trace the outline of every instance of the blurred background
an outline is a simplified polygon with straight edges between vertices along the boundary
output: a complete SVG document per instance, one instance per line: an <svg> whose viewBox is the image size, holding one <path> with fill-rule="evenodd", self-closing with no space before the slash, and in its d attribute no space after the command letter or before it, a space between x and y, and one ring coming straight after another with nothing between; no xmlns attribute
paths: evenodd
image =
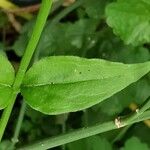
<svg viewBox="0 0 150 150"><path fill-rule="evenodd" d="M127 63L135 63L149 61L150 59L150 43L141 44L140 46L126 45L119 37L114 34L112 29L106 23L105 9L109 3L113 2L113 0L54 0L53 8L43 32L38 45L31 64L46 56L68 55L72 55L89 58L98 58ZM93 125L97 123L115 119L118 116L124 116L132 112L150 96L150 73L137 82L133 84L107 100L86 110L77 112L53 116L45 115L32 109L24 103L21 95L18 96L2 142L0 144L0 150L16 149L13 147L20 147L48 137L55 136L76 129ZM35 22L38 11L40 7L40 0L0 0L0 52L7 56L17 72L20 61L31 35ZM57 150L150 150L150 120L146 120L146 121L119 129L111 131L62 146L52 149ZM13 136L20 112L20 109L23 110L23 119L19 136L18 141L13 141ZM1 109L0 114L3 114Z"/></svg>

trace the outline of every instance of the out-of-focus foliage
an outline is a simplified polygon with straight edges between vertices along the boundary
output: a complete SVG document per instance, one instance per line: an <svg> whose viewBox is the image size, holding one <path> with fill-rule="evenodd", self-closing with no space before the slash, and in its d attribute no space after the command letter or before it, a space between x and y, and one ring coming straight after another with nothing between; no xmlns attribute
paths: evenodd
<svg viewBox="0 0 150 150"><path fill-rule="evenodd" d="M149 39L150 27L149 21L150 15L150 4L149 0L84 0L83 4L68 14L56 24L52 23L56 16L62 12L63 7L61 7L50 16L39 43L34 58L35 60L40 59L46 56L61 55L74 55L89 58L101 58L113 61L128 63L135 63L149 61L150 59L150 43ZM57 135L63 133L64 123L66 132L81 127L95 124L96 123L111 120L118 116L126 115L130 113L129 105L134 102L138 105L142 104L149 95L150 97L150 73L140 80L116 94L102 103L82 112L72 113L67 114L67 119L64 119L64 115L54 116L47 116L35 111L28 107L27 107L20 134L20 137L17 146L21 146L48 137ZM150 149L150 128L143 123L139 123L130 127L120 140L114 143L112 142L122 130L111 131L103 134L65 145L70 150L97 150L101 149L116 150L142 150ZM22 29L20 35L13 33L12 28L6 28L6 24L8 24L7 18L5 14L0 12L0 36L1 34L0 43L0 51L6 50L6 52L11 60L18 62L18 57L20 58L23 54L26 47L34 26L35 18L29 21L23 21L17 18L22 25ZM9 126L5 135L5 139L10 139L13 133L16 124L21 98L19 97L15 107L15 109L10 120ZM0 144L0 149L5 150L5 147L11 143L9 141L5 141ZM3 29L7 29L5 43L3 43ZM13 53L17 54L17 59L12 54ZM53 149L59 150L63 148L62 147ZM105 9L107 13L105 14ZM109 27L107 24L108 21Z"/></svg>
<svg viewBox="0 0 150 150"><path fill-rule="evenodd" d="M67 146L69 150L78 150L76 149L81 150L100 150L98 149L107 150L112 150L112 147L110 143L105 139L98 136L95 136L81 140L79 140L79 141L68 144Z"/></svg>
<svg viewBox="0 0 150 150"><path fill-rule="evenodd" d="M112 146L106 139L99 136L95 136L82 140L77 141L67 145L67 146L69 149L70 150L86 150L84 149L89 150L100 150L98 149L107 150L113 150L113 147ZM119 150L149 150L148 146L144 143L143 143L136 137L132 137L130 138L126 141L125 142L124 146L120 148L122 149Z"/></svg>
<svg viewBox="0 0 150 150"><path fill-rule="evenodd" d="M127 44L138 45L150 42L150 5L149 0L118 0L118 1L111 4L107 6L106 13L107 17L107 21L110 26L113 27L115 33L121 37L125 42Z"/></svg>
<svg viewBox="0 0 150 150"><path fill-rule="evenodd" d="M134 137L133 137L129 139L125 142L125 144L124 148L121 148L121 150L135 150L139 149L140 150L140 149L145 150L149 150L148 146L144 143L141 142L138 138Z"/></svg>

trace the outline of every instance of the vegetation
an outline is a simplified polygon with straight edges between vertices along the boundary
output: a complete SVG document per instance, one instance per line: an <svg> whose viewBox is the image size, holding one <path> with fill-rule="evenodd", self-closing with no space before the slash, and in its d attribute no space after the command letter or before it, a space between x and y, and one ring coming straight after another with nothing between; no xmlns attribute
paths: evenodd
<svg viewBox="0 0 150 150"><path fill-rule="evenodd" d="M61 150L121 150L150 150L150 73L150 4L149 0L64 0L47 0L27 2L1 0L0 5L1 9L0 16L0 102L1 113L0 128L0 150L13 150L17 149L26 150L44 150L48 149Z"/></svg>

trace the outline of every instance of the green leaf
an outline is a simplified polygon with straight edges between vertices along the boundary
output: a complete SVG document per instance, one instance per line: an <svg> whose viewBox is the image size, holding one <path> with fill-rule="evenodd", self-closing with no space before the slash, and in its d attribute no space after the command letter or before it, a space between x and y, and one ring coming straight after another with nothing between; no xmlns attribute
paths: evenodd
<svg viewBox="0 0 150 150"><path fill-rule="evenodd" d="M28 43L29 38L30 39L32 31L33 31L33 28L35 24L35 20L36 19L32 20L26 23L22 28L20 36L18 38L14 43L12 47L12 48L18 56L22 56L24 54L24 50L25 50Z"/></svg>
<svg viewBox="0 0 150 150"><path fill-rule="evenodd" d="M105 113L110 116L114 116L123 111L123 109L128 108L128 106L132 103L136 103L137 105L141 105L150 95L150 86L149 81L144 78L137 82L131 85L117 94L116 94L110 98L106 101L105 101L98 106L99 107L100 107L102 112ZM113 100L113 105L111 105L111 103Z"/></svg>
<svg viewBox="0 0 150 150"><path fill-rule="evenodd" d="M137 81L144 75L150 71L150 62L135 64L126 64L114 62L98 59L88 59L70 56L59 56L55 57L48 57L34 64L26 74L21 89L21 91L27 102L31 107L46 114L59 114L68 112L72 112L84 109L92 106L102 101L116 93L120 91L132 83Z"/></svg>
<svg viewBox="0 0 150 150"><path fill-rule="evenodd" d="M14 145L12 148L11 146L12 142L7 140L5 140L1 142L0 145L0 150L14 150Z"/></svg>
<svg viewBox="0 0 150 150"><path fill-rule="evenodd" d="M75 142L73 142L69 144L67 144L68 149L71 150L112 150L111 144L105 139L102 138L98 136L92 136L92 137L81 140L79 140Z"/></svg>
<svg viewBox="0 0 150 150"><path fill-rule="evenodd" d="M92 37L93 39L93 34L95 34L95 31L98 25L99 21L95 19L81 19L73 23L59 23L55 25L52 26L50 21L49 23L48 23L41 37L41 39L36 50L40 52L40 56L55 55L69 55L67 54L74 55L80 55L81 52L82 54L82 49L85 50L85 46L88 47L87 50L91 45L93 46L92 41L93 43ZM63 35L63 39L62 36L59 35Z"/></svg>
<svg viewBox="0 0 150 150"><path fill-rule="evenodd" d="M121 39L125 41L126 44L141 45L139 44L149 43L150 41L150 5L149 0L119 0L116 2L112 3L107 6L106 10L107 22L109 26L113 28L114 32L121 37Z"/></svg>
<svg viewBox="0 0 150 150"><path fill-rule="evenodd" d="M142 143L137 137L133 137L129 139L128 139L125 144L125 147L120 150L149 150L148 146L144 143Z"/></svg>
<svg viewBox="0 0 150 150"><path fill-rule="evenodd" d="M104 16L104 12L105 6L108 2L110 0L104 0L106 1L102 0L84 0L84 5L86 13L87 11L88 16L92 18L99 19L103 17Z"/></svg>
<svg viewBox="0 0 150 150"><path fill-rule="evenodd" d="M67 54L74 55L82 55L82 51L88 50L89 49L94 46L95 46L96 42L94 39L96 35L95 34L96 29L99 23L99 20L95 19L81 19L73 23L69 22L65 23L58 23L55 25L51 25L51 21L48 21L46 26L43 32L36 50L39 53L39 57L51 55L69 55ZM24 52L24 50L27 45L29 39L31 35L33 26L34 28L34 21L31 21L26 24L23 28L22 32L17 41L16 40L14 44L12 47L16 53L17 55L22 56ZM64 35L62 39L62 36L59 35Z"/></svg>
<svg viewBox="0 0 150 150"><path fill-rule="evenodd" d="M0 109L2 109L6 107L9 101L8 102L9 96L11 92L12 91L11 86L14 80L14 76L15 76L14 70L10 63L9 62L6 57L4 57L1 53L0 56Z"/></svg>
<svg viewBox="0 0 150 150"><path fill-rule="evenodd" d="M2 44L0 41L0 55L5 55L4 48L3 42Z"/></svg>
<svg viewBox="0 0 150 150"><path fill-rule="evenodd" d="M139 140L145 143L150 147L150 134L148 134L150 131L150 130L149 126L141 122L142 123L139 123L133 126L131 130L130 130L128 135L131 136L135 136L139 138Z"/></svg>

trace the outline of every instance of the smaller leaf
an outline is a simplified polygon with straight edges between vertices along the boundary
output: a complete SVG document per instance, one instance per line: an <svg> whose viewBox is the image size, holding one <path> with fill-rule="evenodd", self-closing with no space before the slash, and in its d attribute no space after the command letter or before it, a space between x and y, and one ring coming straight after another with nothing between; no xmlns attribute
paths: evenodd
<svg viewBox="0 0 150 150"><path fill-rule="evenodd" d="M13 150L14 149L14 145L12 148L11 146L12 142L7 140L5 140L1 142L0 145L0 150Z"/></svg>
<svg viewBox="0 0 150 150"><path fill-rule="evenodd" d="M105 0L84 0L84 4L85 10L89 16L89 17L93 18L98 19L102 18L104 15L104 9L107 2L108 4L108 0L103 1Z"/></svg>
<svg viewBox="0 0 150 150"><path fill-rule="evenodd" d="M141 105L150 95L150 85L147 79L144 78L139 81L131 85L117 94L116 94L110 98L106 101L105 101L96 107L101 108L101 111L106 114L110 116L113 116L118 114L122 112L124 110L122 109L128 108L128 106L132 103L136 103L137 105ZM111 105L111 104L113 100L113 105Z"/></svg>
<svg viewBox="0 0 150 150"><path fill-rule="evenodd" d="M128 139L125 144L125 147L120 150L149 150L148 146L144 143L142 143L137 137L133 137L129 139Z"/></svg>
<svg viewBox="0 0 150 150"><path fill-rule="evenodd" d="M0 55L0 109L2 109L6 107L9 102L8 100L10 95L12 91L11 85L13 84L14 79L15 75L14 70L13 68L9 62L6 57L1 54Z"/></svg>
<svg viewBox="0 0 150 150"><path fill-rule="evenodd" d="M93 136L88 138L80 140L79 140L75 142L73 142L69 144L67 144L68 149L71 150L88 150L86 149L91 150L112 150L111 144L105 139L100 138L102 137L97 136Z"/></svg>
<svg viewBox="0 0 150 150"><path fill-rule="evenodd" d="M85 49L85 43L87 48L86 50L88 50L89 46L93 46L97 43L94 41L93 43L93 36L96 36L95 33L97 27L99 23L99 19L79 19L79 20L74 22L74 23L69 22L65 23L58 23L55 25L51 25L51 21L48 21L46 26L41 36L40 41L37 47L37 51L38 51L40 57L44 56L53 55L70 55L68 54L80 55ZM14 46L13 44L12 48L15 52L17 55L22 56L24 52L24 50L27 45L29 39L31 35L33 26L34 28L34 21L29 22L23 26L23 28L22 32L17 41L15 41ZM59 35L63 35L63 39L61 36Z"/></svg>
<svg viewBox="0 0 150 150"><path fill-rule="evenodd" d="M137 81L144 75L150 71L150 62L128 65L130 64L117 63L99 59L88 59L70 56L60 56L56 57L48 57L38 62L32 66L26 74L21 88L21 92L25 99L28 104L33 108L42 112L46 114L59 114L63 113L76 111L84 109L92 106L102 101L123 89L132 83Z"/></svg>
<svg viewBox="0 0 150 150"><path fill-rule="evenodd" d="M108 25L113 28L114 32L121 37L121 39L125 41L126 44L138 45L150 42L150 5L149 0L119 0L116 2L114 2L110 4L106 7L106 11L107 21Z"/></svg>

